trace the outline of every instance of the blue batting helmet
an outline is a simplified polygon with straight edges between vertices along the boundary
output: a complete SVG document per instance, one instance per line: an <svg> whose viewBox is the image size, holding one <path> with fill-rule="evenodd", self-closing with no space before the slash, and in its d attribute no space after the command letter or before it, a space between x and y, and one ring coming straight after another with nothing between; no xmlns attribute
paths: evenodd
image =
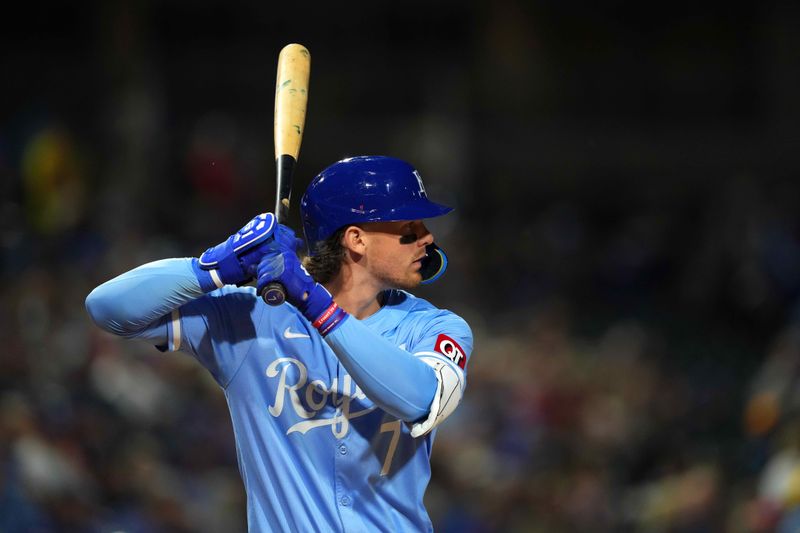
<svg viewBox="0 0 800 533"><path fill-rule="evenodd" d="M301 213L304 231L310 254L314 254L317 243L328 238L343 226L365 222L416 220L437 217L450 212L453 208L432 202L427 197L420 174L409 164L399 159L383 156L359 156L342 160L328 167L312 180L301 200ZM429 254L440 256L436 258L441 264L427 281L431 281L443 273L447 260L443 253L433 244Z"/></svg>

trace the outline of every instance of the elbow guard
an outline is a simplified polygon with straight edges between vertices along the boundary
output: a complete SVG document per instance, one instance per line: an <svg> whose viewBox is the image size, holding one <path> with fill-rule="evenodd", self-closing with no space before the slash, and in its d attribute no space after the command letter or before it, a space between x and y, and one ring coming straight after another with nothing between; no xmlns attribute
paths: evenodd
<svg viewBox="0 0 800 533"><path fill-rule="evenodd" d="M435 370L438 383L436 392L432 401L430 411L427 418L412 424L410 435L415 438L425 435L437 426L453 412L462 399L465 386L463 374L456 366L437 357L425 356L419 358Z"/></svg>

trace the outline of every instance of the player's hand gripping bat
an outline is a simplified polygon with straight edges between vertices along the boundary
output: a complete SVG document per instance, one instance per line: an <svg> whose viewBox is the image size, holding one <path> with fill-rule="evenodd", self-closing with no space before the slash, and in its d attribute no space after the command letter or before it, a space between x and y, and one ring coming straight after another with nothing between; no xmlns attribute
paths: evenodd
<svg viewBox="0 0 800 533"><path fill-rule="evenodd" d="M278 223L285 223L288 217L293 173L297 162L304 128L308 95L308 85L310 70L310 52L301 44L289 44L282 49L279 55L277 71L274 116L274 137L276 164L276 198L275 214ZM265 287L261 295L267 304L275 306L285 302L285 289L279 282L272 282Z"/></svg>

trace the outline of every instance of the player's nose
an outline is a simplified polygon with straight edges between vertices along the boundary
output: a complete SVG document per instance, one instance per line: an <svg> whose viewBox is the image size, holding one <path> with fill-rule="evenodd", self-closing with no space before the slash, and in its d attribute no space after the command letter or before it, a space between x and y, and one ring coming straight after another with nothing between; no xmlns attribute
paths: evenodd
<svg viewBox="0 0 800 533"><path fill-rule="evenodd" d="M421 220L419 222L419 233L418 243L422 246L426 246L434 242L434 236Z"/></svg>

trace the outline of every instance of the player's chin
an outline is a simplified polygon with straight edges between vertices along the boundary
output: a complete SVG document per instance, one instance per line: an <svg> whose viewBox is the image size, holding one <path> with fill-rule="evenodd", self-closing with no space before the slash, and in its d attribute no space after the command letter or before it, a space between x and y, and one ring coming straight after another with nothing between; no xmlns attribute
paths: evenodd
<svg viewBox="0 0 800 533"><path fill-rule="evenodd" d="M417 271L412 273L408 278L407 289L412 289L418 287L422 281L422 277L421 273Z"/></svg>
<svg viewBox="0 0 800 533"><path fill-rule="evenodd" d="M421 284L422 278L421 274L418 272L411 272L406 276L393 280L392 284L395 288L404 290L408 290L413 289L417 287Z"/></svg>

